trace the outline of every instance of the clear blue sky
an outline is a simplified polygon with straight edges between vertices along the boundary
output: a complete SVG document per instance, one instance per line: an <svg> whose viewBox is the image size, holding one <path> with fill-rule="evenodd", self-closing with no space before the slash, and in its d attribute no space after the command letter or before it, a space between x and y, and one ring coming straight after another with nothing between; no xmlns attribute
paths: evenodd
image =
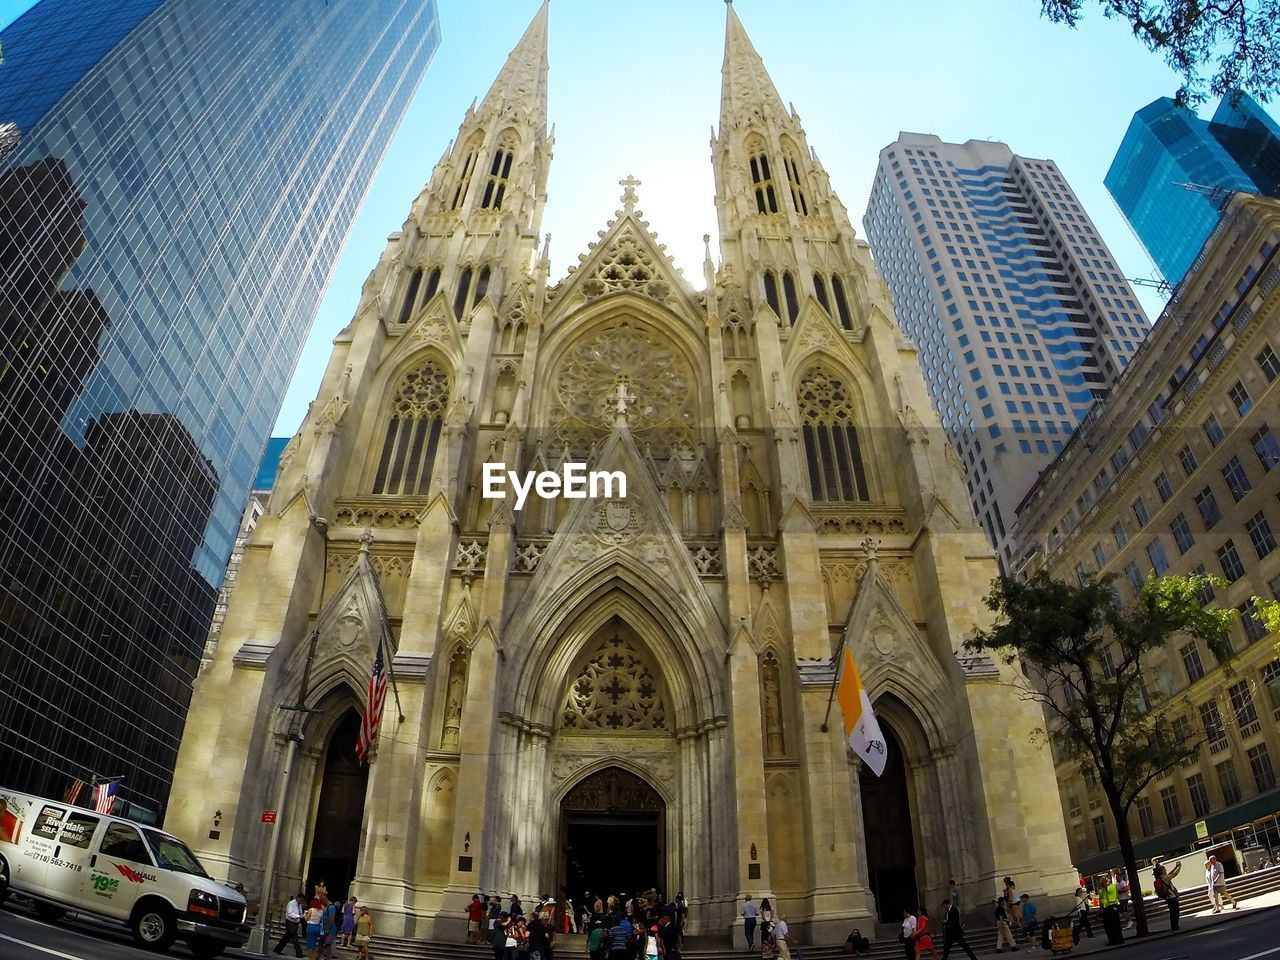
<svg viewBox="0 0 1280 960"><path fill-rule="evenodd" d="M784 99L793 103L859 233L878 152L902 131L935 133L945 140L999 139L1022 155L1056 160L1128 276L1149 277L1153 268L1103 188L1102 178L1135 109L1178 88L1178 77L1133 38L1124 24L1105 19L1093 4L1078 31L1042 21L1037 0L736 0L737 10ZM702 234L716 232L708 142L718 111L725 10L722 0L650 0L635 4L579 0L552 0L550 19L550 119L557 131L543 231L552 233L553 282L564 274L618 206L618 180L630 173L642 179L639 206L684 273L701 288ZM349 322L365 278L428 176L472 99L482 96L538 6L538 0L440 0L443 40L350 236L281 411L275 433L294 433L318 387L334 335ZM0 0L0 25L30 6L30 0ZM1153 321L1163 301L1151 291L1137 291Z"/></svg>

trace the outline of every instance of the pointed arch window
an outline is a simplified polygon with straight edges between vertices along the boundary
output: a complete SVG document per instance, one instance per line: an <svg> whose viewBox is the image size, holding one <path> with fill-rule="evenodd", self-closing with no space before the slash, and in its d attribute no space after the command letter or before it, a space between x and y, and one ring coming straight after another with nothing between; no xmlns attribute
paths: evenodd
<svg viewBox="0 0 1280 960"><path fill-rule="evenodd" d="M795 324L798 317L799 305L796 284L792 273L788 271L783 274L782 280L788 318L791 325Z"/></svg>
<svg viewBox="0 0 1280 960"><path fill-rule="evenodd" d="M419 267L411 275L402 305L399 321L402 325L408 322L412 315L423 278L423 270Z"/></svg>
<svg viewBox="0 0 1280 960"><path fill-rule="evenodd" d="M468 267L460 273L453 304L453 311L456 319L461 320L466 309L472 277L472 269Z"/></svg>
<svg viewBox="0 0 1280 960"><path fill-rule="evenodd" d="M450 392L450 377L431 360L405 374L398 385L374 479L373 493L381 495L424 496L428 492L443 419Z"/></svg>
<svg viewBox="0 0 1280 960"><path fill-rule="evenodd" d="M831 312L828 290L825 278L821 273L815 272L813 278L815 293L816 297L823 308L829 315Z"/></svg>
<svg viewBox="0 0 1280 960"><path fill-rule="evenodd" d="M790 155L784 157L784 165L787 177L794 209L801 216L808 216L807 202L804 191L803 182L798 162Z"/></svg>
<svg viewBox="0 0 1280 960"><path fill-rule="evenodd" d="M486 265L480 270L475 287L472 303L473 308L487 293L491 272L490 267Z"/></svg>
<svg viewBox="0 0 1280 960"><path fill-rule="evenodd" d="M463 164L460 176L451 203L451 209L458 209L464 200L472 177L477 158L477 151L474 147L469 152Z"/></svg>
<svg viewBox="0 0 1280 960"><path fill-rule="evenodd" d="M765 271L763 275L764 293L766 302L780 320L783 314L780 306L778 284L776 274L772 271Z"/></svg>
<svg viewBox="0 0 1280 960"><path fill-rule="evenodd" d="M833 275L831 279L833 296L835 301L839 322L843 328L853 330L853 325L851 315L846 297L843 281L839 276Z"/></svg>
<svg viewBox="0 0 1280 960"><path fill-rule="evenodd" d="M802 378L798 395L798 400L811 493L814 501L864 501L869 499L866 479L848 384L822 367L809 368Z"/></svg>
<svg viewBox="0 0 1280 960"><path fill-rule="evenodd" d="M761 149L751 156L749 163L758 213L775 213L779 211L776 194L767 154Z"/></svg>
<svg viewBox="0 0 1280 960"><path fill-rule="evenodd" d="M428 277L425 291L423 297L423 303L428 302L434 296L438 289L441 276L441 270L437 266Z"/></svg>
<svg viewBox="0 0 1280 960"><path fill-rule="evenodd" d="M508 183L514 159L514 144L505 138L495 151L482 198L481 207L487 209L501 209Z"/></svg>

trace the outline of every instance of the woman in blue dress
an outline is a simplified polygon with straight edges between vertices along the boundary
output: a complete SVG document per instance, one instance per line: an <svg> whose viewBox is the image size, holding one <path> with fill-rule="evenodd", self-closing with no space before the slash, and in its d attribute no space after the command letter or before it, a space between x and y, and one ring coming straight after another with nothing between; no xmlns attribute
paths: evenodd
<svg viewBox="0 0 1280 960"><path fill-rule="evenodd" d="M323 926L324 908L321 899L317 898L311 901L310 907L306 915L306 934L308 957L312 960L317 960L323 940Z"/></svg>

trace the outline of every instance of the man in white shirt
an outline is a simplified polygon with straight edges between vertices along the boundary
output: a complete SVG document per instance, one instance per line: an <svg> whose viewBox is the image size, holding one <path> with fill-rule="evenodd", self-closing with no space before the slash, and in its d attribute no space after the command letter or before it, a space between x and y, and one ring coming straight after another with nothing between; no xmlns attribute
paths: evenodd
<svg viewBox="0 0 1280 960"><path fill-rule="evenodd" d="M282 955L285 944L292 942L295 950L296 957L301 958L303 955L302 946L299 938L302 927L303 912L306 907L306 900L305 895L301 893L287 903L285 913L285 932L273 950L275 954Z"/></svg>
<svg viewBox="0 0 1280 960"><path fill-rule="evenodd" d="M790 936L788 924L780 915L773 924L771 931L776 943L778 960L791 960L790 945L798 943Z"/></svg>
<svg viewBox="0 0 1280 960"><path fill-rule="evenodd" d="M744 919L744 933L748 950L755 950L754 936L758 918L759 908L750 895L746 895L741 914Z"/></svg>
<svg viewBox="0 0 1280 960"><path fill-rule="evenodd" d="M904 908L901 937L906 960L915 960L915 948L914 937L917 927L917 917L909 910Z"/></svg>

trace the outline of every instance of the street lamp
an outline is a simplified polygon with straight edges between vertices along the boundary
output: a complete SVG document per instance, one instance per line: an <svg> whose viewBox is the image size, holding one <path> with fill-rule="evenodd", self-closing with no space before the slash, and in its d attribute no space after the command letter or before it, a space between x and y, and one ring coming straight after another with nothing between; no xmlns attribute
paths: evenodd
<svg viewBox="0 0 1280 960"><path fill-rule="evenodd" d="M319 639L319 615L308 640L308 649L298 694L294 703L280 705L280 709L297 713L299 719L290 723L285 758L281 772L275 806L276 817L272 824L266 861L264 867L259 912L260 924L255 924L245 950L266 956L270 938L269 921L273 882L280 837L280 816L284 807L291 771L295 762L299 745L305 740L301 729L305 714L312 712L306 705L311 670ZM311 515L309 519L310 525L322 537L322 560L320 576L321 605L323 606L323 591L327 565L328 521L322 517Z"/></svg>

